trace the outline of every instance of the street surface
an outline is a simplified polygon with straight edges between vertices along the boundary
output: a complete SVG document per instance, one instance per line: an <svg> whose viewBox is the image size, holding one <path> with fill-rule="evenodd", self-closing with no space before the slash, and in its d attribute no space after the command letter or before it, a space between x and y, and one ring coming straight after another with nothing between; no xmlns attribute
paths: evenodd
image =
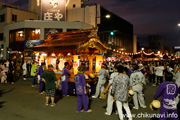
<svg viewBox="0 0 180 120"><path fill-rule="evenodd" d="M76 96L63 97L57 96L56 99L58 99L57 103L55 107L45 106L45 95L40 95L38 92L38 85L34 88L31 87L31 81L29 80L23 81L21 76L21 78L13 85L9 84L5 85L6 84L0 84L0 120L119 120L118 115L115 114L115 112L110 116L105 115L106 101L106 100L98 98L97 99L93 99L90 97L92 113L76 113ZM152 119L148 118L148 114L159 113L159 110L155 111L150 110L149 105L152 101L153 100L153 96L155 93L158 87L153 87L149 85L146 85L145 98L147 108L143 109L142 107L138 110L136 110L132 109L133 105L132 102L129 103L133 115L136 115L136 118L133 118L133 120L158 120L156 119ZM141 114L143 112L144 116ZM139 118L137 118L137 114Z"/></svg>

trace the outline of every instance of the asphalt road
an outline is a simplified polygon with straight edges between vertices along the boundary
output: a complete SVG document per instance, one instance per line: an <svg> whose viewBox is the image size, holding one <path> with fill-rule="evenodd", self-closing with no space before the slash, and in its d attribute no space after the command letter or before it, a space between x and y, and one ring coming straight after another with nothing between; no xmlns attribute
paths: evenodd
<svg viewBox="0 0 180 120"><path fill-rule="evenodd" d="M58 99L57 103L55 107L46 106L44 105L45 101L45 95L39 95L38 90L38 85L34 88L31 87L31 81L29 80L23 81L21 77L14 85L9 84L5 85L6 84L0 84L0 120L119 120L118 116L113 112L112 116L108 116L104 114L106 106L106 100L98 98L97 99L93 99L90 97L92 113L76 113L76 96L72 96L60 98L62 97L59 96L55 98ZM131 102L129 103L131 110L132 114L137 115L132 119L135 120L157 120L155 119L150 119L148 115L154 114L155 113L159 113L159 110L155 111L150 110L149 105L152 101L153 100L153 96L155 93L158 87L153 87L149 85L146 85L145 98L147 108L144 108L146 109L141 108L137 110L132 109L133 105ZM139 119L137 116L138 115Z"/></svg>

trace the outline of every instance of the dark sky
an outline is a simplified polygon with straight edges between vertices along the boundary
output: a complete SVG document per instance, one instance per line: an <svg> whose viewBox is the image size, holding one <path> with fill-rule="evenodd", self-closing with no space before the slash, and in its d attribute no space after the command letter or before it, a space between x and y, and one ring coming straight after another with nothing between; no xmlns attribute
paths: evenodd
<svg viewBox="0 0 180 120"><path fill-rule="evenodd" d="M134 34L135 34L139 37L141 37L150 35L159 34L162 39L164 39L165 46L166 45L171 45L169 46L179 45L180 47L180 27L177 26L178 23L180 23L180 0L88 0L91 1L87 3L97 3L104 7L105 8L121 17L133 24L134 28ZM11 4L19 5L23 8L27 8L28 2L28 0L3 0L9 3L13 3ZM140 40L141 44L141 45L145 45L148 42L142 39Z"/></svg>

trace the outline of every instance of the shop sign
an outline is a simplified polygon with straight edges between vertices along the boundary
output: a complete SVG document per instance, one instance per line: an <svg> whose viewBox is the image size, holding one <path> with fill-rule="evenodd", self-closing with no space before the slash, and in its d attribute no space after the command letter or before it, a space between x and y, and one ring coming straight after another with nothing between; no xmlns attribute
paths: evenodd
<svg viewBox="0 0 180 120"><path fill-rule="evenodd" d="M42 20L53 21L65 21L66 15L66 0L41 0L42 12Z"/></svg>

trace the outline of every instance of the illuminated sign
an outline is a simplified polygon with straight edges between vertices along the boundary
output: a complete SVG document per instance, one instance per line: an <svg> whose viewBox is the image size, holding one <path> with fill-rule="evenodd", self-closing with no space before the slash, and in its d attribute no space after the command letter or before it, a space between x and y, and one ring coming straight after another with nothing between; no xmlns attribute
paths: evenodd
<svg viewBox="0 0 180 120"><path fill-rule="evenodd" d="M42 9L42 20L53 21L65 21L66 15L65 17L66 13L65 15L66 11L66 0L43 0L41 1Z"/></svg>
<svg viewBox="0 0 180 120"><path fill-rule="evenodd" d="M180 49L180 46L175 46L174 49Z"/></svg>
<svg viewBox="0 0 180 120"><path fill-rule="evenodd" d="M44 43L44 40L24 40L24 48L27 49L41 44Z"/></svg>

